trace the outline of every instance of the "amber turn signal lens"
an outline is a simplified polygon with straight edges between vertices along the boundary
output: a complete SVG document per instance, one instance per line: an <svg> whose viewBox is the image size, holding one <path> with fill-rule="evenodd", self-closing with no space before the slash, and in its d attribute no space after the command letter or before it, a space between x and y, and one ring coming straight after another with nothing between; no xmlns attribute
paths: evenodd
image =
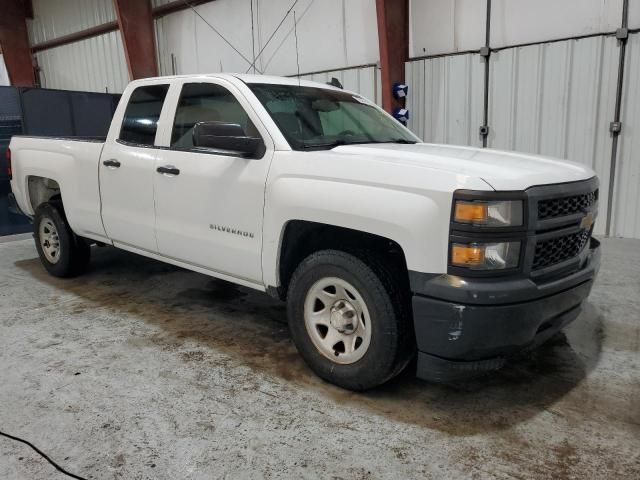
<svg viewBox="0 0 640 480"><path fill-rule="evenodd" d="M485 259L485 248L483 247L471 245L465 245L453 244L451 251L451 262L453 265L464 266L480 265L484 263Z"/></svg>
<svg viewBox="0 0 640 480"><path fill-rule="evenodd" d="M486 222L488 218L488 206L486 203L472 202L457 201L455 205L454 221L464 223L479 223Z"/></svg>

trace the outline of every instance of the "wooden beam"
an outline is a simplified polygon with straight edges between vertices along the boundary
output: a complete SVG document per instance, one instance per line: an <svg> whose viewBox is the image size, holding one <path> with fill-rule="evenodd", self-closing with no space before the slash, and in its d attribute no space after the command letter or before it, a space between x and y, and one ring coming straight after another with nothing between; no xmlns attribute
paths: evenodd
<svg viewBox="0 0 640 480"><path fill-rule="evenodd" d="M392 112L394 108L404 106L404 101L395 99L392 93L393 83L405 83L405 63L409 56L409 0L376 0L376 6L378 29L382 87L382 99L383 107L387 112Z"/></svg>
<svg viewBox="0 0 640 480"><path fill-rule="evenodd" d="M114 5L123 42L129 73L130 80L158 76L155 41L155 31L150 0L114 0Z"/></svg>
<svg viewBox="0 0 640 480"><path fill-rule="evenodd" d="M3 57L9 76L10 81L13 86L35 86L35 79L31 51L29 47L29 41L26 23L26 14L25 5L22 0L4 0L2 7L2 13L0 16L0 44L2 47Z"/></svg>

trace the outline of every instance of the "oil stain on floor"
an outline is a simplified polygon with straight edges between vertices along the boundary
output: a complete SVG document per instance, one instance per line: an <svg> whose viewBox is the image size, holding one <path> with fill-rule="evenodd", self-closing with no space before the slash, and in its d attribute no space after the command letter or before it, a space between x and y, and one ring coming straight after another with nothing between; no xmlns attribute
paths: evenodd
<svg viewBox="0 0 640 480"><path fill-rule="evenodd" d="M262 293L109 248L94 249L91 270L82 277L63 281L46 275L29 240L0 244L0 406L0 429L30 439L71 470L89 478L524 478L640 478L640 309L640 241L604 240L603 270L584 312L574 324L539 349L521 355L496 374L459 384L437 385L414 380L411 369L389 384L365 394L350 393L322 382L302 363L289 336L284 305ZM24 448L1 440L0 445L0 478L53 478L52 468Z"/></svg>

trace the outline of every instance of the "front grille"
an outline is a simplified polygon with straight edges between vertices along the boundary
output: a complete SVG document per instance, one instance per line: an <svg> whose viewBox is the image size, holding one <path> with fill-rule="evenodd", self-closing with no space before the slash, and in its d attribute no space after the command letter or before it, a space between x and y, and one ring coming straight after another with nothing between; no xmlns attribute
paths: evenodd
<svg viewBox="0 0 640 480"><path fill-rule="evenodd" d="M591 207L598 201L598 190L595 191L583 194L569 196L565 197L542 200L538 201L538 219L541 220L558 217L566 216L582 212Z"/></svg>
<svg viewBox="0 0 640 480"><path fill-rule="evenodd" d="M588 242L590 237L590 231L583 230L579 232L539 242L536 244L532 270L541 269L561 262L577 256L581 252Z"/></svg>

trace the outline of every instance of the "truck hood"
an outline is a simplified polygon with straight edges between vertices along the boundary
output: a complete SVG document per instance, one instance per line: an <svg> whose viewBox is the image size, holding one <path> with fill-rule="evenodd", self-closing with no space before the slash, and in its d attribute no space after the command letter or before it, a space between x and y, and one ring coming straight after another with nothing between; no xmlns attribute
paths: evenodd
<svg viewBox="0 0 640 480"><path fill-rule="evenodd" d="M592 177L596 174L586 166L576 163L549 157L506 151L457 146L419 143L420 144L369 144L340 146L332 150L335 154L358 155L399 165L423 166L430 169L435 169L463 175L479 177L496 190L522 190L538 185L570 182L584 180Z"/></svg>

